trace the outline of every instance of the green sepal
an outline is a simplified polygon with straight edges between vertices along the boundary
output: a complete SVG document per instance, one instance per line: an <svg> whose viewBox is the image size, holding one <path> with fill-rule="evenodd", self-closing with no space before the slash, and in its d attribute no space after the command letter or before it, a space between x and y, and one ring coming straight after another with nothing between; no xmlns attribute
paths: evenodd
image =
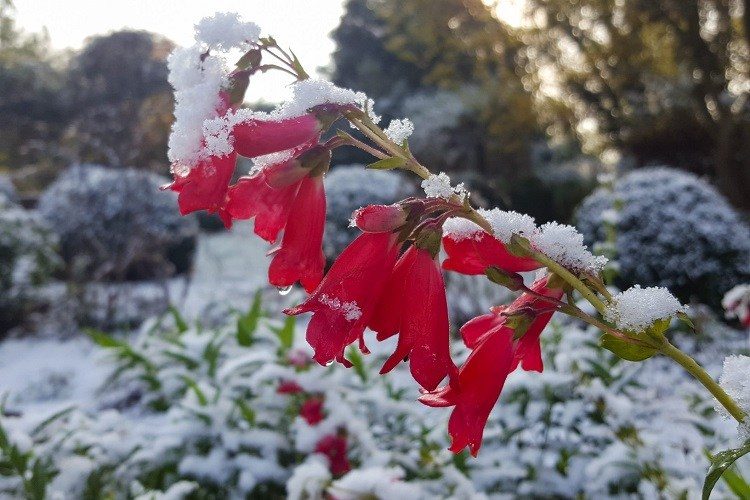
<svg viewBox="0 0 750 500"><path fill-rule="evenodd" d="M523 278L520 274L503 270L495 266L491 266L485 269L485 274L490 281L505 287L512 291L517 291L524 288L524 283Z"/></svg>

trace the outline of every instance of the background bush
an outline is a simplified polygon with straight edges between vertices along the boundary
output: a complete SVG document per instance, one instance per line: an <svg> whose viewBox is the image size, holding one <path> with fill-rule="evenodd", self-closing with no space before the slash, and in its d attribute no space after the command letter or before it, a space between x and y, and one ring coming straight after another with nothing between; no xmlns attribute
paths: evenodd
<svg viewBox="0 0 750 500"><path fill-rule="evenodd" d="M666 286L683 301L695 300L719 308L719 301L723 294L738 283L747 282L750 278L750 229L716 189L694 175L667 168L650 168L632 172L616 182L612 192L600 188L585 200L577 213L578 225L589 245L604 240L604 220L616 216L616 246L620 285L627 286L638 283L647 286ZM621 208L616 214L611 210L621 204Z"/></svg>
<svg viewBox="0 0 750 500"><path fill-rule="evenodd" d="M5 332L9 328L19 322L29 305L29 294L33 287L47 280L60 262L55 250L57 239L47 225L36 213L28 211L9 201L0 184L0 332Z"/></svg>
<svg viewBox="0 0 750 500"><path fill-rule="evenodd" d="M67 277L77 280L113 280L118 281L150 277L159 278L186 271L190 267L194 251L197 225L193 217L181 217L175 209L175 195L159 191L159 187L169 182L167 178L148 172L131 169L112 170L92 165L78 165L70 168L53 183L40 199L39 210L60 238L62 255L67 265Z"/></svg>

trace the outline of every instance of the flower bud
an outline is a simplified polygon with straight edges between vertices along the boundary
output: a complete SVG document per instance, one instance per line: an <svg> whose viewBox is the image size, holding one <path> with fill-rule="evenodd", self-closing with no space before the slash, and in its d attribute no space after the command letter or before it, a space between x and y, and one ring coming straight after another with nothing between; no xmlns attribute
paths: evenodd
<svg viewBox="0 0 750 500"><path fill-rule="evenodd" d="M356 227L365 232L391 232L396 230L403 226L407 220L407 212L397 203L392 205L369 205L356 210L352 215L351 224Z"/></svg>
<svg viewBox="0 0 750 500"><path fill-rule="evenodd" d="M426 250L435 258L440 251L442 236L442 227L430 224L420 229L417 235L416 235L414 243L416 247Z"/></svg>

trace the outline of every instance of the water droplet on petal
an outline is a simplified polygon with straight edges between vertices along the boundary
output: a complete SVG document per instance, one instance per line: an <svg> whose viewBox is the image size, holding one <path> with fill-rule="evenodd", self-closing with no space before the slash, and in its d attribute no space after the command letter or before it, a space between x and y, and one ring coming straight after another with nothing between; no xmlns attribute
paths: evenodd
<svg viewBox="0 0 750 500"><path fill-rule="evenodd" d="M281 287L277 287L277 290L279 294L283 296L288 295L291 291L293 287L290 284L289 286Z"/></svg>

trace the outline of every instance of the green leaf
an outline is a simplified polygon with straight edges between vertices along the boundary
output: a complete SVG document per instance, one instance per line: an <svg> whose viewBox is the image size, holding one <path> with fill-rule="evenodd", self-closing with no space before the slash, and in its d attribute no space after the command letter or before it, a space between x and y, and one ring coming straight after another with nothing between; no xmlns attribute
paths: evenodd
<svg viewBox="0 0 750 500"><path fill-rule="evenodd" d="M750 452L750 439L740 447L723 451L715 455L711 460L712 463L704 483L702 495L702 500L708 500L713 489L720 477L733 465L736 460Z"/></svg>
<svg viewBox="0 0 750 500"><path fill-rule="evenodd" d="M195 394L199 402L200 406L207 406L208 402L208 399L203 391L200 389L195 381L189 377L184 375L181 377L185 383Z"/></svg>
<svg viewBox="0 0 750 500"><path fill-rule="evenodd" d="M101 347L108 348L121 348L130 349L128 344L113 337L102 331L92 328L84 328L83 332L91 338L93 342Z"/></svg>
<svg viewBox="0 0 750 500"><path fill-rule="evenodd" d="M262 314L261 303L261 293L259 290L255 295L250 309L247 314L242 315L238 320L237 325L237 340L240 345L245 347L250 346L253 342L253 334L257 328L258 322Z"/></svg>
<svg viewBox="0 0 750 500"><path fill-rule="evenodd" d="M272 328L279 340L281 349L284 351L289 349L292 347L294 338L294 332L296 324L296 316L287 316L284 322L284 325L280 328Z"/></svg>
<svg viewBox="0 0 750 500"><path fill-rule="evenodd" d="M347 352L346 357L353 365L354 370L363 382L367 382L367 371L364 364L364 360L358 349L354 346L350 346Z"/></svg>
<svg viewBox="0 0 750 500"><path fill-rule="evenodd" d="M406 163L406 159L399 157L390 157L388 158L382 159L375 162L367 165L367 168L374 169L382 170L386 170L395 169L404 166Z"/></svg>
<svg viewBox="0 0 750 500"><path fill-rule="evenodd" d="M242 400L238 398L235 403L239 409L242 416L245 421L247 421L250 426L255 426L255 420L256 416L255 411Z"/></svg>
<svg viewBox="0 0 750 500"><path fill-rule="evenodd" d="M723 472L722 478L732 491L732 492L736 494L738 498L746 499L750 499L750 484L737 472L735 467L731 467Z"/></svg>
<svg viewBox="0 0 750 500"><path fill-rule="evenodd" d="M171 314L175 322L176 327L179 332L182 333L186 332L189 328L187 323L176 307L170 305L168 308L169 313Z"/></svg>
<svg viewBox="0 0 750 500"><path fill-rule="evenodd" d="M642 361L651 357L657 352L656 349L627 342L608 333L604 333L600 341L600 346L612 352L620 358L630 361Z"/></svg>

